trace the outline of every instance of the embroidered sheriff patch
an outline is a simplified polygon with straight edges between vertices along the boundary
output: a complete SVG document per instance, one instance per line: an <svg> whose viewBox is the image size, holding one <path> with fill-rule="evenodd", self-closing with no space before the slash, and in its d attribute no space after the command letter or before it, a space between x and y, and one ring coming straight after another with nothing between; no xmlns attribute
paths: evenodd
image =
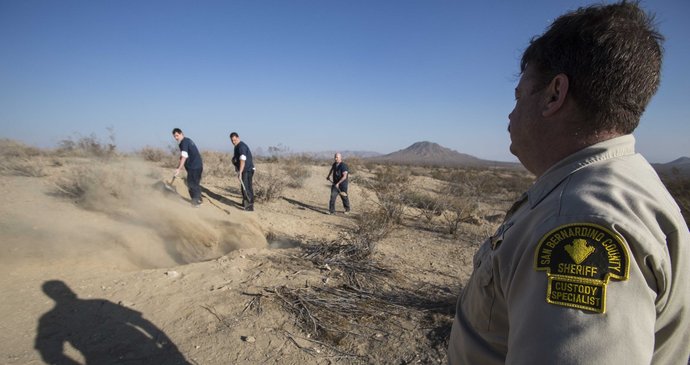
<svg viewBox="0 0 690 365"><path fill-rule="evenodd" d="M535 267L537 271L546 271L548 279L546 301L552 304L602 313L606 311L606 290L609 280L623 281L628 279L629 273L629 256L622 237L599 225L587 223L576 223L561 226L549 232L539 241L535 256Z"/></svg>

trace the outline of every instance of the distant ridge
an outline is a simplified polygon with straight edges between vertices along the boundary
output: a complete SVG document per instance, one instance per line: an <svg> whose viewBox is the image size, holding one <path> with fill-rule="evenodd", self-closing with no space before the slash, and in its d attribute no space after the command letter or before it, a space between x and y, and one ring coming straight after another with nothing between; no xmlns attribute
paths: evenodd
<svg viewBox="0 0 690 365"><path fill-rule="evenodd" d="M652 164L657 173L661 175L672 176L677 175L680 177L690 177L690 157L686 157L684 156L667 163L658 163Z"/></svg>
<svg viewBox="0 0 690 365"><path fill-rule="evenodd" d="M369 158L366 160L377 162L384 162L407 165L447 166L487 166L491 165L496 166L514 167L519 164L512 163L484 160L468 154L461 153L451 149L442 146L436 143L427 141L422 141L415 143L404 149L391 153L379 156Z"/></svg>

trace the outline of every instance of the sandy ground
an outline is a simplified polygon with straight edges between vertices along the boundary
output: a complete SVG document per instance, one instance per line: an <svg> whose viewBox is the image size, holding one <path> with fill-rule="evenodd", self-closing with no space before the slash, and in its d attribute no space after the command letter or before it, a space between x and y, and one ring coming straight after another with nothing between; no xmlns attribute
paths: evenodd
<svg viewBox="0 0 690 365"><path fill-rule="evenodd" d="M433 312L426 307L402 317L390 315L387 329L370 338L351 334L349 351L340 351L330 342L312 338L298 327L296 318L285 311L270 288L329 288L337 283L331 272L300 258L300 245L305 242L337 240L354 226L357 213L367 205L362 187L352 183L350 193L354 215L326 215L329 186L325 180L326 166L310 166L311 175L300 189L285 189L282 198L256 205L256 212L242 212L236 180L207 177L202 181L207 199L199 209L189 207L185 186L178 180L174 183L178 194L168 193L161 187L162 178L168 171L149 164L127 159L102 164L104 176L84 201L77 202L64 196L59 180L70 172L94 169L93 160L45 163L45 177L0 175L0 319L0 363L7 364L263 364L398 363L444 363L453 302L471 270L471 258L475 249L474 236L457 238L403 224L376 246L375 257L402 279L435 288L442 301ZM477 228L477 236L491 227Z"/></svg>

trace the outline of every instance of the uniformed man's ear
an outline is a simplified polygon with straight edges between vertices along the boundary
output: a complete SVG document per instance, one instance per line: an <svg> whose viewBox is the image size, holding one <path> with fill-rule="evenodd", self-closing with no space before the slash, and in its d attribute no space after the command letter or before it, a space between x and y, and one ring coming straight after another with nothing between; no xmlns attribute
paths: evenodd
<svg viewBox="0 0 690 365"><path fill-rule="evenodd" d="M545 96L547 99L545 107L541 114L545 117L552 116L562 108L569 90L569 78L564 74L557 74L550 82L546 89Z"/></svg>

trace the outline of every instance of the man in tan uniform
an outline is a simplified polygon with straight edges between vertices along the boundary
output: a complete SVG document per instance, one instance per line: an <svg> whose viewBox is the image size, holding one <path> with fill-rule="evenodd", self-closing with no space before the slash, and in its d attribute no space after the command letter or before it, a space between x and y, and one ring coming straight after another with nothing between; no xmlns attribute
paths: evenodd
<svg viewBox="0 0 690 365"><path fill-rule="evenodd" d="M474 272L459 298L449 344L449 364L687 364L690 347L690 235L679 209L648 162L634 151L633 133L648 102L659 86L663 37L655 30L650 18L633 2L583 8L559 17L541 37L532 40L521 59L521 78L515 92L516 106L509 116L510 150L537 179L534 184L508 212L503 224L481 247L474 258Z"/></svg>

